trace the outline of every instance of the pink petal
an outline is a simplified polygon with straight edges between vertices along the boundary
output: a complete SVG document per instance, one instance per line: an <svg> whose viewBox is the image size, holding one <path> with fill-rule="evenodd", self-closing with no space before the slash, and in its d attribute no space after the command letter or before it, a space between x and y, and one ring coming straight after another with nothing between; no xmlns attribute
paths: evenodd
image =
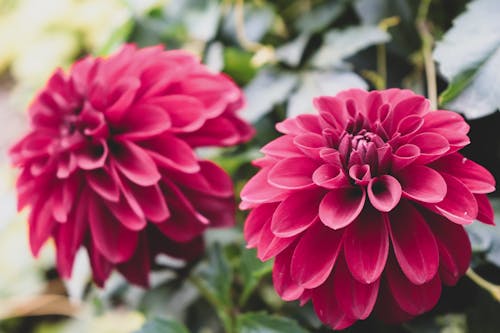
<svg viewBox="0 0 500 333"><path fill-rule="evenodd" d="M274 263L272 276L275 289L282 299L286 301L290 301L298 299L302 294L304 292L304 288L297 284L292 278L290 271L290 263L292 254L294 249L292 245L290 247L281 253L277 255Z"/></svg>
<svg viewBox="0 0 500 333"><path fill-rule="evenodd" d="M302 157L303 153L295 146L294 141L294 136L290 135L284 135L277 138L263 146L260 151L268 156L279 158Z"/></svg>
<svg viewBox="0 0 500 333"><path fill-rule="evenodd" d="M123 226L111 213L108 208L98 201L100 199L93 197L89 203L89 220L94 242L96 247L103 256L111 262L116 263L128 260L133 254L136 248L138 240L138 233Z"/></svg>
<svg viewBox="0 0 500 333"><path fill-rule="evenodd" d="M377 298L380 280L377 280L370 284L361 283L352 277L343 259L340 257L333 274L333 282L334 296L342 309L349 317L359 319L366 319L372 311Z"/></svg>
<svg viewBox="0 0 500 333"><path fill-rule="evenodd" d="M105 114L107 119L116 124L127 112L130 106L133 102L137 92L141 85L139 79L134 77L129 77L114 84L112 92L108 95L113 99L115 99L110 106L106 106ZM102 100L108 100L107 96L102 96L104 95L98 91L102 90L102 86L95 84L91 89L89 98L92 104L98 109L102 109Z"/></svg>
<svg viewBox="0 0 500 333"><path fill-rule="evenodd" d="M112 213L115 217L122 225L131 230L135 231L142 230L146 226L147 222L144 217L139 217L131 208L128 203L126 199L122 197L118 202L113 202L107 203L107 206Z"/></svg>
<svg viewBox="0 0 500 333"><path fill-rule="evenodd" d="M462 116L455 112L443 110L438 110L438 112L430 112L424 116L424 123L422 130L426 130L440 134L447 139L450 144L455 147L460 148L470 143L470 141L467 135L469 129L469 125L464 120Z"/></svg>
<svg viewBox="0 0 500 333"><path fill-rule="evenodd" d="M199 172L191 174L172 171L170 175L178 183L184 186L212 196L223 197L233 197L233 184L231 179L227 173L222 168L210 161L199 161L198 163L200 168Z"/></svg>
<svg viewBox="0 0 500 333"><path fill-rule="evenodd" d="M468 159L457 153L455 153L443 157L433 163L432 167L441 172L447 173L457 178L473 193L489 193L495 191L495 180L489 171L480 165Z"/></svg>
<svg viewBox="0 0 500 333"><path fill-rule="evenodd" d="M141 286L145 288L149 287L150 258L145 233L141 234L141 239L133 256L127 261L118 265L117 266L117 270L130 282L136 285Z"/></svg>
<svg viewBox="0 0 500 333"><path fill-rule="evenodd" d="M105 169L101 168L85 173L86 180L91 188L98 194L105 199L109 201L116 202L119 200L120 194L120 190L116 181L111 174L108 173Z"/></svg>
<svg viewBox="0 0 500 333"><path fill-rule="evenodd" d="M450 146L446 138L439 134L430 132L426 132L417 135L410 140L409 143L418 146L421 152L421 154L417 160L421 163L428 163L440 157L444 154L450 150Z"/></svg>
<svg viewBox="0 0 500 333"><path fill-rule="evenodd" d="M382 212L387 212L392 210L399 202L401 197L402 191L400 183L393 177L389 175L383 175L379 177L372 179L368 185L368 196L372 205L378 210Z"/></svg>
<svg viewBox="0 0 500 333"><path fill-rule="evenodd" d="M458 224L471 224L478 214L478 205L473 195L465 185L456 178L447 174L442 174L443 177L447 185L447 192L445 198L434 206L443 216Z"/></svg>
<svg viewBox="0 0 500 333"><path fill-rule="evenodd" d="M200 214L208 219L211 227L216 228L220 227L222 228L235 226L236 219L235 221L236 209L234 197L220 197L195 191L186 190L186 195L189 195L189 199L193 202L197 210Z"/></svg>
<svg viewBox="0 0 500 333"><path fill-rule="evenodd" d="M266 223L270 222L278 204L273 203L271 204L262 204L251 210L245 222L244 227L244 237L247 244L247 248L253 248L257 246L261 235L262 229Z"/></svg>
<svg viewBox="0 0 500 333"><path fill-rule="evenodd" d="M400 122L406 118L406 117L414 115L420 118L424 113L428 112L430 102L422 96L415 95L410 97L403 100L396 104L392 112L393 116L393 123L396 125L400 125Z"/></svg>
<svg viewBox="0 0 500 333"><path fill-rule="evenodd" d="M347 122L349 118L342 101L335 97L327 96L322 96L313 99L313 104L320 112L321 117L325 121L331 126L335 128L343 128Z"/></svg>
<svg viewBox="0 0 500 333"><path fill-rule="evenodd" d="M208 119L201 128L196 131L188 133L179 133L178 137L186 141L191 147L210 146L232 146L242 141L239 133L239 129L232 119L221 116L214 119Z"/></svg>
<svg viewBox="0 0 500 333"><path fill-rule="evenodd" d="M152 137L168 130L171 126L171 120L167 113L159 107L155 105L143 104L144 105L139 105L128 111L121 121L119 125L115 126L117 132L115 136L116 139L127 140L137 140Z"/></svg>
<svg viewBox="0 0 500 333"><path fill-rule="evenodd" d="M417 115L409 115L402 119L399 123L396 131L402 136L404 136L412 134L419 130L422 126L424 122L422 117Z"/></svg>
<svg viewBox="0 0 500 333"><path fill-rule="evenodd" d="M286 196L288 191L273 186L269 184L267 180L270 168L263 168L247 182L241 191L240 195L242 200L240 207L242 209L247 209L259 203L280 201Z"/></svg>
<svg viewBox="0 0 500 333"><path fill-rule="evenodd" d="M295 137L293 141L296 147L300 149L302 153L311 158L315 159L319 159L320 154L320 150L325 147L326 143L321 135L313 133L305 133L307 134L302 134Z"/></svg>
<svg viewBox="0 0 500 333"><path fill-rule="evenodd" d="M477 202L478 206L478 211L477 220L478 220L486 224L493 225L495 225L494 216L494 212L491 204L488 198L485 194L474 194L474 196Z"/></svg>
<svg viewBox="0 0 500 333"><path fill-rule="evenodd" d="M406 167L415 161L420 155L420 149L418 146L411 144L405 144L398 148L393 155L392 162L392 167L394 171L398 171Z"/></svg>
<svg viewBox="0 0 500 333"><path fill-rule="evenodd" d="M272 218L271 229L274 234L279 237L290 237L299 234L310 226L318 217L318 209L320 202L324 195L323 191L316 189L308 190L294 192L281 202L277 208Z"/></svg>
<svg viewBox="0 0 500 333"><path fill-rule="evenodd" d="M329 189L334 189L342 187L349 187L350 185L349 181L341 168L330 164L323 164L315 170L312 176L312 181L317 185Z"/></svg>
<svg viewBox="0 0 500 333"><path fill-rule="evenodd" d="M38 199L33 207L28 219L29 227L29 238L30 248L33 256L37 257L42 246L48 240L52 233L55 226L56 226L56 222L52 215L51 207L52 206L46 203L44 197Z"/></svg>
<svg viewBox="0 0 500 333"><path fill-rule="evenodd" d="M151 221L156 223L161 222L169 218L170 212L168 208L162 193L159 186L155 185L146 187L137 186L131 183L131 189L146 218Z"/></svg>
<svg viewBox="0 0 500 333"><path fill-rule="evenodd" d="M155 184L160 180L161 176L152 158L141 148L133 143L124 141L117 144L113 151L113 155L116 167L127 178L134 183L144 186L149 186Z"/></svg>
<svg viewBox="0 0 500 333"><path fill-rule="evenodd" d="M95 245L90 242L91 244L87 246L90 262L92 268L93 278L94 282L100 287L104 287L104 284L110 275L113 268L113 264L109 261L99 251Z"/></svg>
<svg viewBox="0 0 500 333"><path fill-rule="evenodd" d="M412 315L419 315L432 309L437 303L441 294L441 282L438 274L435 274L433 278L423 284L415 284L408 280L395 263L386 270L386 277L389 288L394 298L402 310Z"/></svg>
<svg viewBox="0 0 500 333"><path fill-rule="evenodd" d="M192 132L199 129L204 123L206 119L203 110L203 105L200 101L193 97L185 95L167 95L159 97L150 100L150 103L160 106L170 117L172 125L171 132Z"/></svg>
<svg viewBox="0 0 500 333"><path fill-rule="evenodd" d="M291 262L291 273L294 279L298 284L307 289L314 288L322 284L329 276L336 261L343 242L343 232L332 230L318 222L309 228L300 239L293 254Z"/></svg>
<svg viewBox="0 0 500 333"><path fill-rule="evenodd" d="M360 165L362 164L354 164L356 165L352 165L349 169L349 175L351 179L353 179L356 184L364 186L368 184L372 177L370 167L370 165L366 164ZM352 154L351 157L356 156L360 156Z"/></svg>
<svg viewBox="0 0 500 333"><path fill-rule="evenodd" d="M287 190L292 189L302 189L314 186L312 179L312 174L320 164L309 158L303 157L295 157L293 158L288 158L280 161L274 165L269 172L268 177L268 182L273 186Z"/></svg>
<svg viewBox="0 0 500 333"><path fill-rule="evenodd" d="M372 283L378 279L385 267L386 262L389 250L389 236L384 216L375 210L367 207L350 226L346 228L344 239L344 253L346 262L353 277L364 284L368 284Z"/></svg>
<svg viewBox="0 0 500 333"><path fill-rule="evenodd" d="M366 193L363 189L355 188L340 188L336 189L333 189L325 195L319 206L319 216L323 224L333 229L340 229L350 224L360 213L365 203Z"/></svg>
<svg viewBox="0 0 500 333"><path fill-rule="evenodd" d="M85 170L91 170L103 167L105 163L109 153L109 149L108 145L104 140L94 143L90 144L79 150L75 152L75 158L77 165L81 168Z"/></svg>
<svg viewBox="0 0 500 333"><path fill-rule="evenodd" d="M140 142L141 147L147 150L149 155L160 165L187 173L191 174L199 171L200 169L197 158L192 148L184 141L168 133L164 133L150 140Z"/></svg>
<svg viewBox="0 0 500 333"><path fill-rule="evenodd" d="M347 315L340 306L334 294L334 285L332 275L330 278L317 288L313 289L312 294L312 300L315 312L320 320L330 326L332 329L339 330L346 328L352 325L357 320L347 316Z"/></svg>
<svg viewBox="0 0 500 333"><path fill-rule="evenodd" d="M441 174L433 169L422 165L411 165L396 173L395 176L401 185L403 193L403 196L419 201L431 203L436 203L442 201L450 190Z"/></svg>
<svg viewBox="0 0 500 333"><path fill-rule="evenodd" d="M430 213L427 219L436 239L440 255L440 262L439 275L444 284L449 285L454 285L458 282L459 278L463 276L469 267L472 252L469 238L464 228L461 226L451 222L444 218L435 214Z"/></svg>
<svg viewBox="0 0 500 333"><path fill-rule="evenodd" d="M406 201L402 201L393 211L389 213L389 230L395 255L402 270L408 279L414 284L420 285L429 281L436 275L439 264L439 254L437 244L431 230L421 215L413 205Z"/></svg>
<svg viewBox="0 0 500 333"><path fill-rule="evenodd" d="M387 283L387 279L384 279L380 282L378 299L374 310L378 318L379 318L384 322L390 324L398 324L409 320L415 317L401 309L398 303L395 299Z"/></svg>
<svg viewBox="0 0 500 333"><path fill-rule="evenodd" d="M266 261L276 256L287 248L295 241L297 237L293 236L288 238L278 237L273 234L271 230L271 220L268 220L262 228L258 242L257 249L257 257L262 261Z"/></svg>

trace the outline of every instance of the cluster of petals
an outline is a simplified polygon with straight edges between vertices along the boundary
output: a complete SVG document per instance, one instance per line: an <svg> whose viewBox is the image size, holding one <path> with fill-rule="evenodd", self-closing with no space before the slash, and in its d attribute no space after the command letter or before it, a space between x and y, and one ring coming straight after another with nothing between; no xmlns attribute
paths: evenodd
<svg viewBox="0 0 500 333"><path fill-rule="evenodd" d="M284 300L312 301L316 313L323 322L335 329L342 329L366 318L373 312L387 322L401 322L428 311L436 305L443 285L454 285L466 271L471 257L470 243L463 226L477 220L493 225L493 210L485 194L494 191L494 179L486 169L457 152L470 142L467 135L469 127L460 115L446 110L431 111L428 100L407 90L393 89L369 92L354 89L342 92L333 97L325 96L314 99L314 105L320 114L307 114L285 120L276 126L283 135L261 148L265 156L253 162L261 169L241 191L241 209L251 209L243 230L249 247L256 247L261 260L275 259L273 274L275 289Z"/></svg>
<svg viewBox="0 0 500 333"><path fill-rule="evenodd" d="M29 205L29 236L31 249L35 256L47 239L53 238L57 251L57 267L63 277L70 277L76 252L82 246L87 248L95 282L101 286L115 268L132 283L147 286L149 273L156 255L161 253L191 261L203 252L202 232L208 227L234 225L234 199L231 179L221 168L211 162L198 159L193 149L203 146L229 146L248 140L253 134L253 129L235 115L244 103L241 91L226 75L212 73L191 54L179 50L165 51L160 46L138 49L133 45L126 45L108 58L87 57L75 63L67 73L57 70L29 107L30 131L10 149L11 161L21 170L17 182L19 210Z"/></svg>

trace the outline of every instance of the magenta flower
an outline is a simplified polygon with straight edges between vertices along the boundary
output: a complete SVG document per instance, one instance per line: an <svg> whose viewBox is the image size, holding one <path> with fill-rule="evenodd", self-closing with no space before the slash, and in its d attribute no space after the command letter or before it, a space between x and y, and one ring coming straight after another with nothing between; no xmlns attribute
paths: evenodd
<svg viewBox="0 0 500 333"><path fill-rule="evenodd" d="M460 115L449 111L430 111L428 100L409 91L394 89L370 92L352 89L332 97L319 97L313 101L320 115L303 115L278 123L277 128L283 135L262 148L265 157L254 162L261 169L246 185L241 193L241 209L252 209L247 219L244 232L249 247L256 247L261 260L275 259L273 274L275 289L284 300L312 300L316 313L323 322L335 329L347 328L357 320L367 318L374 309L382 319L391 322L402 321L430 310L439 300L442 284L454 285L467 269L471 255L470 243L463 226L477 220L493 225L493 212L485 193L494 191L494 179L486 169L460 155L457 151L469 143L467 133L469 128Z"/></svg>
<svg viewBox="0 0 500 333"><path fill-rule="evenodd" d="M67 74L57 70L29 108L31 128L28 134L11 148L10 155L14 165L22 169L17 182L19 209L30 205L29 230L31 250L35 256L48 238L53 237L57 251L57 267L63 277L70 277L76 251L83 245L88 250L95 282L101 286L115 267L131 282L146 286L151 265L156 254L161 253L188 260L198 257L203 251L202 233L207 227L230 226L234 224L234 209L232 182L224 171L210 161L199 161L192 149L201 146L229 146L248 140L253 135L253 129L235 115L243 103L241 90L226 76L209 72L195 57L182 51L163 51L162 46L139 49L132 45L126 45L118 52L104 59L88 57L74 64Z"/></svg>

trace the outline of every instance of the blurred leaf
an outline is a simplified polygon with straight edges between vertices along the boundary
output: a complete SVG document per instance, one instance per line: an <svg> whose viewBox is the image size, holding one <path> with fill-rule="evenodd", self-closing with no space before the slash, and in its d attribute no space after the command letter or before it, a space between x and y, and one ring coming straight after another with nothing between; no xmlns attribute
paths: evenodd
<svg viewBox="0 0 500 333"><path fill-rule="evenodd" d="M208 265L203 266L199 274L200 279L206 289L217 301L221 306L228 307L231 305L230 288L233 278L233 274L228 261L221 247L218 243L216 243L208 249Z"/></svg>
<svg viewBox="0 0 500 333"><path fill-rule="evenodd" d="M297 66L300 62L305 48L310 38L311 34L309 33L303 33L295 39L288 43L287 43L276 49L276 55L277 59L291 66Z"/></svg>
<svg viewBox="0 0 500 333"><path fill-rule="evenodd" d="M342 0L341 1L329 2L317 6L312 9L309 13L301 15L298 19L295 24L295 28L303 33L305 32L310 33L317 32L324 29L343 13L346 7L346 1Z"/></svg>
<svg viewBox="0 0 500 333"><path fill-rule="evenodd" d="M471 241L473 251L485 253L485 259L499 267L500 267L500 198L489 199L495 212L495 220L496 226L486 225L479 222L474 223L465 227Z"/></svg>
<svg viewBox="0 0 500 333"><path fill-rule="evenodd" d="M286 72L280 72L269 68L267 69L262 69L250 83L244 88L247 101L247 107L241 112L241 116L252 123L256 121L271 110L274 105L283 102L288 96L297 83L298 79L297 76Z"/></svg>
<svg viewBox="0 0 500 333"><path fill-rule="evenodd" d="M340 64L343 59L353 55L359 51L375 44L385 43L390 40L390 35L385 31L376 26L367 26L356 26L347 28L342 30L336 29L329 31L325 36L323 44L317 53L313 56L312 63L315 66L321 68L330 68Z"/></svg>
<svg viewBox="0 0 500 333"><path fill-rule="evenodd" d="M405 21L413 21L412 16L412 11L408 0L354 0L354 7L363 24L376 25L383 19L391 16L398 15Z"/></svg>
<svg viewBox="0 0 500 333"><path fill-rule="evenodd" d="M284 333L282 332L291 333L307 333L307 331L299 326L294 320L284 317L272 316L262 312L257 313L245 313L238 316L237 321L238 333Z"/></svg>
<svg viewBox="0 0 500 333"><path fill-rule="evenodd" d="M256 69L251 65L252 53L239 49L232 47L226 47L223 52L223 56L224 66L223 71L229 75L240 85L249 82L256 73Z"/></svg>
<svg viewBox="0 0 500 333"><path fill-rule="evenodd" d="M243 247L241 258L240 271L241 269L243 284L243 291L240 298L240 305L245 304L247 299L253 291L258 285L262 278L271 272L273 265L273 261L271 260L264 262L257 258L256 249L247 249Z"/></svg>
<svg viewBox="0 0 500 333"><path fill-rule="evenodd" d="M154 319L147 321L140 330L134 333L190 333L185 326L175 321L159 318L154 318Z"/></svg>
<svg viewBox="0 0 500 333"><path fill-rule="evenodd" d="M438 43L434 53L434 58L439 64L440 71L450 82L450 86L441 97L441 101L449 108L463 113L470 118L477 118L490 114L500 107L500 86L498 82L500 63L500 22L498 14L500 13L500 2L496 0L475 0L468 5L466 12L455 19L453 27L444 35L443 40Z"/></svg>
<svg viewBox="0 0 500 333"><path fill-rule="evenodd" d="M259 42L270 29L274 19L274 11L269 5L257 6L250 4L244 4L244 23L245 37L250 41L255 42ZM224 36L229 38L237 44L238 40L236 33L236 24L234 6L225 16L225 21L222 30Z"/></svg>
<svg viewBox="0 0 500 333"><path fill-rule="evenodd" d="M353 72L329 70L331 71L315 71L305 72L301 77L302 79L299 88L292 95L289 100L287 110L287 117L293 117L300 114L316 112L313 106L313 98L324 95L334 95L345 89L356 88L366 89L369 87L362 78Z"/></svg>
<svg viewBox="0 0 500 333"><path fill-rule="evenodd" d="M224 67L224 47L222 43L218 42L214 42L209 45L205 54L205 63L210 70L217 73L222 71Z"/></svg>
<svg viewBox="0 0 500 333"><path fill-rule="evenodd" d="M204 41L208 41L214 38L216 34L221 13L218 1L210 0L187 0L187 5L184 11L182 18L188 30L190 36L195 39Z"/></svg>

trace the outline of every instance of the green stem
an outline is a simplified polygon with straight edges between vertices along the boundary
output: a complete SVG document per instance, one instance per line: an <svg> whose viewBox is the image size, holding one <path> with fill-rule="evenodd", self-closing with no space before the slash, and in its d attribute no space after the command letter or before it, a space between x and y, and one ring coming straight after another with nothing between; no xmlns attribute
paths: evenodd
<svg viewBox="0 0 500 333"><path fill-rule="evenodd" d="M427 86L427 92L429 99L431 102L431 109L437 109L437 94L436 71L434 62L432 58L432 50L434 39L428 28L427 21L427 17L431 0L421 0L417 15L416 25L422 44L422 48L421 48L424 59L425 70Z"/></svg>
<svg viewBox="0 0 500 333"><path fill-rule="evenodd" d="M221 321L224 328L224 333L236 333L235 326L235 321L232 315L232 312L230 308L226 308L213 294L204 284L202 280L198 277L194 275L190 275L188 279L197 289L202 296L214 307L218 316Z"/></svg>
<svg viewBox="0 0 500 333"><path fill-rule="evenodd" d="M480 276L470 268L469 268L466 273L467 276L475 283L482 288L487 291L498 301L500 301L500 286L492 283L486 280Z"/></svg>
<svg viewBox="0 0 500 333"><path fill-rule="evenodd" d="M387 85L387 68L386 53L386 49L384 44L378 44L377 47L377 71L381 79L380 86L378 89L385 89Z"/></svg>

